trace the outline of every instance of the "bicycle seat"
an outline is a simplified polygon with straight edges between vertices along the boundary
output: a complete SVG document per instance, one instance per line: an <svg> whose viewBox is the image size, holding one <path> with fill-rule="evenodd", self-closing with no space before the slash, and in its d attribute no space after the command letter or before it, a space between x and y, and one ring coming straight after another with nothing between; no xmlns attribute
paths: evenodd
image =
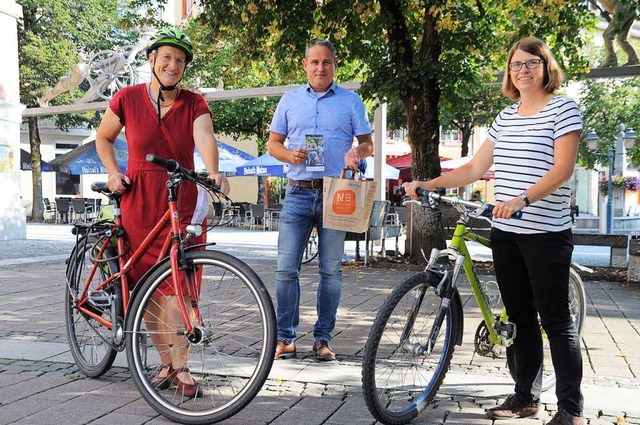
<svg viewBox="0 0 640 425"><path fill-rule="evenodd" d="M92 191L103 194L104 195L111 199L119 199L121 195L120 193L114 193L107 187L107 183L105 182L93 182L90 187Z"/></svg>

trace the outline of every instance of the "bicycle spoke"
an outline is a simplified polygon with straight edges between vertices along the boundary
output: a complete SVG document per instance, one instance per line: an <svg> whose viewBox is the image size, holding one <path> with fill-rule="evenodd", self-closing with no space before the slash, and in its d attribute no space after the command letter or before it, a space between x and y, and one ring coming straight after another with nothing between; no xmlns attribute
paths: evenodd
<svg viewBox="0 0 640 425"><path fill-rule="evenodd" d="M91 250L98 239L92 238L89 243L85 238L79 242L71 255L67 275L67 284L65 288L65 315L68 339L74 359L81 372L90 377L98 377L107 371L114 361L117 351L114 347L112 331L78 308L79 296L79 289L84 287L91 275L92 278L88 287L89 294L100 287L109 276L109 267L114 272L116 267L114 262L106 263L106 269L102 267L94 268L94 264L91 258ZM108 318L111 311L97 306L90 306L92 313ZM90 300L85 304L89 306Z"/></svg>
<svg viewBox="0 0 640 425"><path fill-rule="evenodd" d="M447 311L435 345L430 355L422 354L436 316L440 307L440 298L434 294L434 288L430 285L429 274L419 274L398 285L381 308L371 330L367 343L363 360L363 387L367 406L376 419L386 423L399 423L410 420L423 410L435 395L445 375L453 353L453 342L457 333L456 320L451 319L451 309ZM421 304L416 303L416 291L422 291L423 285L427 285ZM452 301L457 312L457 301Z"/></svg>
<svg viewBox="0 0 640 425"><path fill-rule="evenodd" d="M190 417L207 418L213 422L230 416L254 396L266 378L272 362L275 349L275 326L270 299L261 283L254 282L257 276L238 260L233 266L227 263L233 257L210 251L191 252L202 280L201 288L196 306L203 321L199 323L194 312L189 313L196 334L188 340L176 297L158 297L155 291L170 274L170 267L161 268L144 283L144 287L132 306L127 326L127 355L134 372L134 381L147 401L164 415L174 420L182 421ZM149 382L162 368L164 364L172 364L174 368L187 367L202 392L202 397L187 397L180 391L176 380L167 388L156 391ZM140 353L141 339L145 339L146 365ZM186 300L185 306L192 305Z"/></svg>

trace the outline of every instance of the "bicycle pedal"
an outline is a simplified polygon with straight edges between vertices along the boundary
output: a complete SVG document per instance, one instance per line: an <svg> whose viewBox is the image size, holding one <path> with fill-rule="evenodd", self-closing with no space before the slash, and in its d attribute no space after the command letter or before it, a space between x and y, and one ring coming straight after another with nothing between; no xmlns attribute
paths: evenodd
<svg viewBox="0 0 640 425"><path fill-rule="evenodd" d="M112 296L104 291L97 291L92 293L88 297L88 302L95 307L102 309L110 308L112 304Z"/></svg>
<svg viewBox="0 0 640 425"><path fill-rule="evenodd" d="M506 341L513 340L516 335L516 325L511 322L507 322L497 321L494 326L494 328L502 339Z"/></svg>

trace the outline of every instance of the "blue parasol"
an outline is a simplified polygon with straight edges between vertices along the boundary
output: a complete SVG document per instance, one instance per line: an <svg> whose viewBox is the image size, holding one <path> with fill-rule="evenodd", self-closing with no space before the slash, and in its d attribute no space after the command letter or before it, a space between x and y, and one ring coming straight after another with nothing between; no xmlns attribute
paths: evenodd
<svg viewBox="0 0 640 425"><path fill-rule="evenodd" d="M269 154L264 154L253 160L247 162L236 168L237 176L256 176L267 177L265 176L281 177L286 176L289 166L289 164L280 161Z"/></svg>

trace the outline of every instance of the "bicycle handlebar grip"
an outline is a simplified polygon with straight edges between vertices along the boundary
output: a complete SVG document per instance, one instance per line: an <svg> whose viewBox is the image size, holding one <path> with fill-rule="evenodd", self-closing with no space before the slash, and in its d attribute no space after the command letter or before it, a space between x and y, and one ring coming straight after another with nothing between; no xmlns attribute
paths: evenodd
<svg viewBox="0 0 640 425"><path fill-rule="evenodd" d="M155 164L164 168L170 172L175 172L179 167L178 163L174 160L169 159L169 160L163 158L152 154L147 154L146 159L149 162Z"/></svg>
<svg viewBox="0 0 640 425"><path fill-rule="evenodd" d="M492 216L492 212L494 208L494 205L489 204L485 204L486 207L485 212L487 213L482 215L486 215L491 218ZM516 219L521 219L523 214L522 211L518 211L513 214L512 214L511 218Z"/></svg>

